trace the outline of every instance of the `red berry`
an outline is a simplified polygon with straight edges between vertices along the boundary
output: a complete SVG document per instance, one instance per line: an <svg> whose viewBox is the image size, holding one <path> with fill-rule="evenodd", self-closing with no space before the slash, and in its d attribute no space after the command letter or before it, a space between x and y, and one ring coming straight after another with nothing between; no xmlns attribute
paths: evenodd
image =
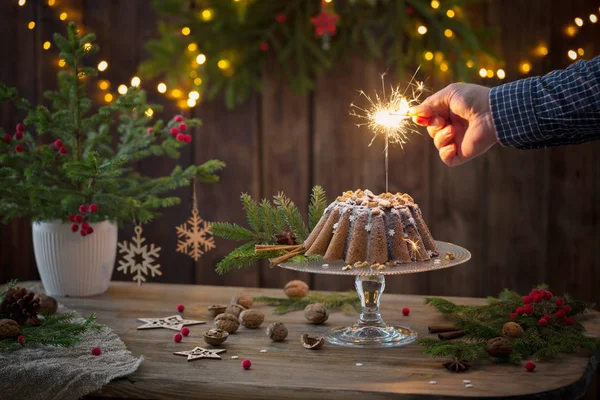
<svg viewBox="0 0 600 400"><path fill-rule="evenodd" d="M190 330L186 327L184 327L183 329L182 327L181 333L182 335L187 337L189 334Z"/></svg>
<svg viewBox="0 0 600 400"><path fill-rule="evenodd" d="M251 364L252 364L250 360L244 360L241 363L241 367L242 365L243 369L248 370L251 368Z"/></svg>
<svg viewBox="0 0 600 400"><path fill-rule="evenodd" d="M566 314L570 314L572 310L571 306L567 305L565 305L562 309L565 313Z"/></svg>
<svg viewBox="0 0 600 400"><path fill-rule="evenodd" d="M83 237L87 236L87 230L86 230L82 228L80 231L80 235Z"/></svg>
<svg viewBox="0 0 600 400"><path fill-rule="evenodd" d="M523 307L517 307L516 312L515 310L516 314L518 314L520 316L524 314L524 310Z"/></svg>
<svg viewBox="0 0 600 400"><path fill-rule="evenodd" d="M287 18L285 14L283 13L278 13L275 18L278 23L283 23L285 22Z"/></svg>
<svg viewBox="0 0 600 400"><path fill-rule="evenodd" d="M529 361L525 363L525 368L528 372L532 372L535 369L536 365L534 362L530 361Z"/></svg>
<svg viewBox="0 0 600 400"><path fill-rule="evenodd" d="M63 155L68 153L68 151L66 147L60 147L59 150L58 150L60 154L64 154Z"/></svg>
<svg viewBox="0 0 600 400"><path fill-rule="evenodd" d="M64 147L63 146L63 142L59 139L57 139L54 143L54 145L58 148Z"/></svg>
<svg viewBox="0 0 600 400"><path fill-rule="evenodd" d="M74 216L74 221L78 223L81 223L83 219L84 218L80 215L78 214Z"/></svg>
<svg viewBox="0 0 600 400"><path fill-rule="evenodd" d="M87 234L90 234L94 232L93 228L91 226L86 229Z"/></svg>
<svg viewBox="0 0 600 400"><path fill-rule="evenodd" d="M183 121L183 116L179 115L177 115L174 117L174 121L177 122L179 122Z"/></svg>
<svg viewBox="0 0 600 400"><path fill-rule="evenodd" d="M75 216L73 215L69 215L68 218L69 222L75 222Z"/></svg>
<svg viewBox="0 0 600 400"><path fill-rule="evenodd" d="M177 128L174 127L170 129L170 133L172 136L176 136L179 132Z"/></svg>
<svg viewBox="0 0 600 400"><path fill-rule="evenodd" d="M539 320L538 323L539 326L542 327L548 326L549 322L549 321L544 318L543 318Z"/></svg>
<svg viewBox="0 0 600 400"><path fill-rule="evenodd" d="M542 301L542 296L539 294L537 294L533 296L533 301L536 303L538 303Z"/></svg>
<svg viewBox="0 0 600 400"><path fill-rule="evenodd" d="M560 320L565 318L566 317L565 312L565 311L561 309L556 312L556 317Z"/></svg>
<svg viewBox="0 0 600 400"><path fill-rule="evenodd" d="M533 306L531 304L527 304L523 307L525 315L526 314L532 314L534 310L533 311Z"/></svg>
<svg viewBox="0 0 600 400"><path fill-rule="evenodd" d="M569 326L570 326L574 325L575 321L573 317L568 317L567 319L566 317L565 324Z"/></svg>
<svg viewBox="0 0 600 400"><path fill-rule="evenodd" d="M181 141L185 141L185 135L181 133L178 133L176 137L176 140Z"/></svg>
<svg viewBox="0 0 600 400"><path fill-rule="evenodd" d="M9 143L11 139L11 136L8 134L4 134L3 139L3 140L5 143Z"/></svg>
<svg viewBox="0 0 600 400"><path fill-rule="evenodd" d="M547 314L542 317L542 318L548 321L549 323L551 320L551 316Z"/></svg>
<svg viewBox="0 0 600 400"><path fill-rule="evenodd" d="M261 42L259 45L259 50L265 52L269 50L269 44L266 42Z"/></svg>
<svg viewBox="0 0 600 400"><path fill-rule="evenodd" d="M92 349L91 354L95 356L100 356L102 353L101 349L98 347L96 347Z"/></svg>
<svg viewBox="0 0 600 400"><path fill-rule="evenodd" d="M90 228L90 226L88 222L83 222L82 225L82 229L86 229L86 230Z"/></svg>
<svg viewBox="0 0 600 400"><path fill-rule="evenodd" d="M526 304L530 304L532 301L532 297L528 295L529 296L524 296L523 299L523 303Z"/></svg>
<svg viewBox="0 0 600 400"><path fill-rule="evenodd" d="M402 309L402 313L404 316L408 316L410 313L410 309L406 307Z"/></svg>
<svg viewBox="0 0 600 400"><path fill-rule="evenodd" d="M509 318L512 320L516 319L518 316L519 315L515 313L511 313L510 315L509 313Z"/></svg>
<svg viewBox="0 0 600 400"><path fill-rule="evenodd" d="M540 293L540 290L538 289L533 289L530 294L530 296L534 297L532 296L536 295Z"/></svg>
<svg viewBox="0 0 600 400"><path fill-rule="evenodd" d="M177 343L178 343L182 341L182 335L180 333L176 333L175 335L174 333L173 340Z"/></svg>
<svg viewBox="0 0 600 400"><path fill-rule="evenodd" d="M550 291L545 291L545 299L550 300L552 299L553 295Z"/></svg>
<svg viewBox="0 0 600 400"><path fill-rule="evenodd" d="M406 9L406 13L409 15L413 15L414 13L414 8L410 6L409 5Z"/></svg>
<svg viewBox="0 0 600 400"><path fill-rule="evenodd" d="M16 131L19 132L23 132L25 129L25 127L22 123L18 123L16 126Z"/></svg>
<svg viewBox="0 0 600 400"><path fill-rule="evenodd" d="M92 213L96 213L98 210L98 205L94 203L91 203L89 207L89 211Z"/></svg>
<svg viewBox="0 0 600 400"><path fill-rule="evenodd" d="M16 148L13 150L17 153L20 153L24 151L24 146L22 144L18 144L18 145L14 147Z"/></svg>
<svg viewBox="0 0 600 400"><path fill-rule="evenodd" d="M24 136L25 135L21 132L16 132L14 136L16 140L22 140Z"/></svg>
<svg viewBox="0 0 600 400"><path fill-rule="evenodd" d="M77 232L79 228L79 225L75 224L72 224L71 227L72 232Z"/></svg>
<svg viewBox="0 0 600 400"><path fill-rule="evenodd" d="M149 135L151 135L153 132L153 128L148 128L147 133Z"/></svg>
<svg viewBox="0 0 600 400"><path fill-rule="evenodd" d="M17 340L19 344L23 345L24 344L26 340L26 336L22 335L19 335Z"/></svg>
<svg viewBox="0 0 600 400"><path fill-rule="evenodd" d="M192 136L190 135L185 135L184 140L187 143L191 143L192 139Z"/></svg>
<svg viewBox="0 0 600 400"><path fill-rule="evenodd" d="M79 210L82 213L87 213L88 211L88 205L84 204L82 205L80 205Z"/></svg>
<svg viewBox="0 0 600 400"><path fill-rule="evenodd" d="M183 304L179 304L177 307L177 311L181 313L182 312L183 312L185 308Z"/></svg>
<svg viewBox="0 0 600 400"><path fill-rule="evenodd" d="M187 127L188 126L184 123L181 123L179 126L179 130L182 132L186 131Z"/></svg>
<svg viewBox="0 0 600 400"><path fill-rule="evenodd" d="M564 302L564 301L561 297L557 298L555 304L559 307L563 306Z"/></svg>

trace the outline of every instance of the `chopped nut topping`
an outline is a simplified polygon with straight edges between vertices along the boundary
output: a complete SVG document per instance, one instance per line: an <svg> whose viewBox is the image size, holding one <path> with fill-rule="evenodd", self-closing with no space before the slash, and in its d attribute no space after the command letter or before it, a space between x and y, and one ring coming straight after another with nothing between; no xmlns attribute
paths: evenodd
<svg viewBox="0 0 600 400"><path fill-rule="evenodd" d="M342 268L343 271L352 270L352 265L347 265Z"/></svg>

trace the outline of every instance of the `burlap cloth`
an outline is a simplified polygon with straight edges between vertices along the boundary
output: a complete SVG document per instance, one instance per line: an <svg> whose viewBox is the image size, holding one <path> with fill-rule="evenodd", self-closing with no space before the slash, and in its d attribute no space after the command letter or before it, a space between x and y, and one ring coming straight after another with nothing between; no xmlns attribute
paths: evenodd
<svg viewBox="0 0 600 400"><path fill-rule="evenodd" d="M11 352L0 353L0 399L13 400L25 399L46 400L62 400L77 399L85 395L98 390L113 379L126 376L136 371L144 357L135 358L116 334L110 328L106 327L100 331L89 331L78 345L70 348L46 346L34 348L25 348ZM98 347L102 350L101 356L92 356L91 349ZM59 312L71 311L60 304ZM78 313L78 320L83 320Z"/></svg>

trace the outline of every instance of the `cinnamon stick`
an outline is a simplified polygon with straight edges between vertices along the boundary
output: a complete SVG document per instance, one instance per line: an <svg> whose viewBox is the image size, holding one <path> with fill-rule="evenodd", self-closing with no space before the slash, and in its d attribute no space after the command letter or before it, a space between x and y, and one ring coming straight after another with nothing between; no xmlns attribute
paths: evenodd
<svg viewBox="0 0 600 400"><path fill-rule="evenodd" d="M441 340L449 340L457 338L464 336L466 332L462 330L458 330L458 331L447 332L438 334L438 338Z"/></svg>
<svg viewBox="0 0 600 400"><path fill-rule="evenodd" d="M301 245L255 245L255 252L257 253L262 252L266 252L278 250L284 250L282 251L290 250L294 250L298 249Z"/></svg>
<svg viewBox="0 0 600 400"><path fill-rule="evenodd" d="M438 333L451 332L461 330L451 325L436 325L428 327L428 330L430 334Z"/></svg>
<svg viewBox="0 0 600 400"><path fill-rule="evenodd" d="M270 262L271 266L276 266L281 263L287 260L305 252L307 250L304 248L304 244L299 246L301 247L296 250L290 252L280 257L271 260Z"/></svg>

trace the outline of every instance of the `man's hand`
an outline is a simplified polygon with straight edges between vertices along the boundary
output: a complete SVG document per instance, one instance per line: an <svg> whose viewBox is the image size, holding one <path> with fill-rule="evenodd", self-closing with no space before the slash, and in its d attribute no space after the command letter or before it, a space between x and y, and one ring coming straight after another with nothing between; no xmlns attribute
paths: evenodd
<svg viewBox="0 0 600 400"><path fill-rule="evenodd" d="M418 125L427 126L427 131L433 139L442 161L450 166L456 166L464 163L484 153L497 142L489 102L489 88L472 84L451 84L445 88L429 97L421 104L412 108L409 112L414 115L413 119Z"/></svg>

